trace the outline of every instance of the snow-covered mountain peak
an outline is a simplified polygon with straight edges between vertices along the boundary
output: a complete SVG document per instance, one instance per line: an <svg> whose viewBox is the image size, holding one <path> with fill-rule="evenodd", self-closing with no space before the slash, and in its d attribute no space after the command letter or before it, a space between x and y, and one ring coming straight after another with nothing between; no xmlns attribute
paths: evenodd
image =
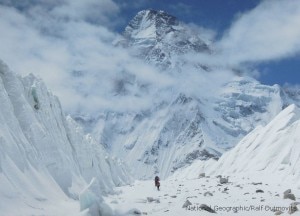
<svg viewBox="0 0 300 216"><path fill-rule="evenodd" d="M143 59L152 64L164 69L169 68L178 68L177 66L183 64L176 58L180 55L192 52L200 53L203 52L209 52L210 48L204 41L199 33L194 31L191 27L181 22L175 17L163 11L149 10L143 10L138 13L129 23L124 32L123 38L116 44L125 47L129 47L135 50L135 55Z"/></svg>
<svg viewBox="0 0 300 216"><path fill-rule="evenodd" d="M128 26L125 29L124 35L128 37L137 38L153 38L160 39L160 37L170 32L174 31L178 28L180 28L179 23L179 22L176 17L172 16L163 11L149 10L144 10L137 13L137 14L130 22Z"/></svg>

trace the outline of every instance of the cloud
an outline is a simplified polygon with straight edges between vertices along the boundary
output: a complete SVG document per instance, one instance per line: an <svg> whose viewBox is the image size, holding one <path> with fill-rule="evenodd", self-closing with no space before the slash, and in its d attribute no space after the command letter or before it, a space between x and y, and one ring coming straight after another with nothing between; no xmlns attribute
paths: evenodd
<svg viewBox="0 0 300 216"><path fill-rule="evenodd" d="M186 25L192 30L195 35L195 33L199 35L200 35L201 38L206 44L211 45L215 40L215 36L216 38L217 32L215 30L207 28L202 27L197 25L193 23L190 23Z"/></svg>
<svg viewBox="0 0 300 216"><path fill-rule="evenodd" d="M281 1L279 0L267 0L262 2L255 8L242 14L238 14L230 27L217 42L216 40L211 44L212 52L211 54L186 55L186 60L196 64L197 62L215 69L222 68L229 70L237 71L255 78L259 78L268 72L269 75L272 71L259 71L257 68L258 65L265 62L276 61L300 54L300 1L292 0ZM214 40L215 36L214 31L208 32L203 34Z"/></svg>
<svg viewBox="0 0 300 216"><path fill-rule="evenodd" d="M40 20L46 21L45 17L51 20L49 21L55 20L60 22L64 22L68 20L85 21L91 23L105 25L105 24L110 25L113 23L112 19L116 18L119 12L120 8L114 1L110 0L51 0L53 1L45 0L24 0L20 1L10 0L2 0L2 5L15 8L21 12L21 13L26 14L32 18L32 21Z"/></svg>
<svg viewBox="0 0 300 216"><path fill-rule="evenodd" d="M101 110L128 111L136 111L149 108L163 100L170 101L181 92L195 96L204 91L209 84L213 90L231 78L224 69L209 75L204 70L200 72L187 65L182 69L187 72L181 74L161 73L155 68L129 55L126 50L114 47L111 43L119 36L108 28L115 21L110 21L111 17L104 18L100 16L86 13L95 1L89 0L84 5L83 1L60 0L48 2L49 1L25 1L21 4L14 4L8 0L5 5L0 6L0 29L6 29L0 36L0 58L10 66L12 70L24 75L32 73L42 78L50 89L59 97L65 110L70 113L83 113L96 114ZM98 4L103 6L99 12L105 14L119 10L112 1L105 0ZM198 32L208 41L213 39L214 32L197 26L193 24L189 24L192 30ZM211 57L206 56L207 61L213 61ZM79 14L74 13L81 8L83 9ZM214 93L211 91L207 96Z"/></svg>
<svg viewBox="0 0 300 216"><path fill-rule="evenodd" d="M29 0L22 5L10 5L11 1L7 1L5 5L0 5L0 27L2 31L0 37L0 58L14 71L20 74L25 75L32 73L42 78L50 89L60 98L65 110L72 113L77 112L95 113L101 110L109 109L114 110L138 110L150 105L152 101L143 96L149 95L152 99L153 89L161 89L173 82L167 75L160 74L156 69L129 55L126 50L114 47L112 43L118 35L106 28L108 20L92 15L90 19L85 12L78 15L73 13L78 7L89 8L94 1L86 1L86 5L81 5L83 1L58 1L48 6L43 0L38 4L30 4ZM101 10L116 11L114 3L106 0L99 4L106 7ZM116 91L116 82L124 82L124 94Z"/></svg>
<svg viewBox="0 0 300 216"><path fill-rule="evenodd" d="M100 24L104 24L111 23L110 17L114 17L115 18L119 11L119 6L110 0L83 0L85 1L79 0L65 0L64 4L60 4L54 8L52 12L55 17L66 19L77 20L81 21L82 20L92 23Z"/></svg>
<svg viewBox="0 0 300 216"><path fill-rule="evenodd" d="M236 64L247 62L258 62L282 59L299 53L300 49L300 1L296 0L288 0L284 1L278 0L264 1L252 10L240 15L235 21L227 32L218 43L219 48L223 54L223 56L227 56L227 61Z"/></svg>
<svg viewBox="0 0 300 216"><path fill-rule="evenodd" d="M69 54L65 44L58 40L53 43L49 40L41 36L37 30L33 28L29 20L15 9L10 7L4 7L0 7L0 29L2 29L0 37L0 58L8 64L15 71L21 73L42 73L43 70L43 75L49 82L53 83L59 82L59 78L64 79L62 75L67 70L66 66L69 59Z"/></svg>

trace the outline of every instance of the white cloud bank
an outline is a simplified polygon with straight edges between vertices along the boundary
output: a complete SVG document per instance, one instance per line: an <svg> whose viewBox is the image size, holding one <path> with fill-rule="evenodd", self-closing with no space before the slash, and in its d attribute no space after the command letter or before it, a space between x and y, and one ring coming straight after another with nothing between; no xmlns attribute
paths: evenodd
<svg viewBox="0 0 300 216"><path fill-rule="evenodd" d="M134 110L149 107L151 101L141 97L140 87L145 86L144 94L152 94L151 89L157 89L166 87L172 80L165 75L158 73L155 69L132 57L124 50L115 47L111 44L117 35L107 28L115 23L108 14L113 13L112 17L116 16L119 9L112 0L104 0L72 1L58 0L50 4L46 1L41 1L36 4L32 1L25 1L21 4L14 4L10 1L6 1L5 5L0 5L0 58L14 71L23 75L32 73L41 77L55 94L59 96L65 109L69 112L75 112L80 111L90 113L96 112L100 109L125 110ZM116 85L123 83L123 92L116 92ZM124 81L130 74L131 83Z"/></svg>
<svg viewBox="0 0 300 216"><path fill-rule="evenodd" d="M218 43L219 47L222 51L223 56L227 56L227 61L233 63L254 62L275 60L292 56L300 52L300 0L267 0L264 1L252 10L240 15L232 25L228 31Z"/></svg>

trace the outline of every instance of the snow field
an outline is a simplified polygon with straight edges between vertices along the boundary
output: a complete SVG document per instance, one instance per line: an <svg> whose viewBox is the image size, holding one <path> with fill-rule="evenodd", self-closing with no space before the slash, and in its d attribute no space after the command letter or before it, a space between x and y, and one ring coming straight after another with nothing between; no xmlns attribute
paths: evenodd
<svg viewBox="0 0 300 216"><path fill-rule="evenodd" d="M200 204L205 204L211 207L219 215L274 215L275 211L282 210L283 215L288 215L289 206L294 201L283 198L283 192L288 189L290 185L274 181L256 182L257 178L230 176L228 184L219 184L219 179L215 177L208 177L193 179L168 179L161 182L161 190L157 191L153 181L137 181L132 185L115 188L120 194L105 197L105 202L119 215L129 215L130 209L138 209L142 215L151 215L162 216L167 215L171 216L188 215L211 215L211 213L200 209ZM291 187L293 193L294 191L298 201L300 200L300 192L295 187ZM182 207L188 199L192 204L186 208ZM262 190L264 193L257 193L256 190ZM300 215L299 212L292 215Z"/></svg>

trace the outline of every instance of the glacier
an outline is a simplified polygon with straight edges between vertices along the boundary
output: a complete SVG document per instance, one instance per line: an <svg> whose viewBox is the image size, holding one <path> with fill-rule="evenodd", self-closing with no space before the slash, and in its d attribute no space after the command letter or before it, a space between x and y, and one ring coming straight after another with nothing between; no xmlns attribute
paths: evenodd
<svg viewBox="0 0 300 216"><path fill-rule="evenodd" d="M84 188L93 180L93 184L88 188L100 199L103 194L112 192L112 187L130 183L132 179L125 164L119 159L112 157L89 135L84 134L83 129L69 116L65 116L58 99L46 87L43 81L31 75L24 77L14 74L4 63L0 62L0 102L1 106L0 115L0 198L0 207L2 215L18 215L21 210L22 215L43 214L64 215L63 205L56 209L57 203L65 203L69 208L67 212L79 215L79 196Z"/></svg>

